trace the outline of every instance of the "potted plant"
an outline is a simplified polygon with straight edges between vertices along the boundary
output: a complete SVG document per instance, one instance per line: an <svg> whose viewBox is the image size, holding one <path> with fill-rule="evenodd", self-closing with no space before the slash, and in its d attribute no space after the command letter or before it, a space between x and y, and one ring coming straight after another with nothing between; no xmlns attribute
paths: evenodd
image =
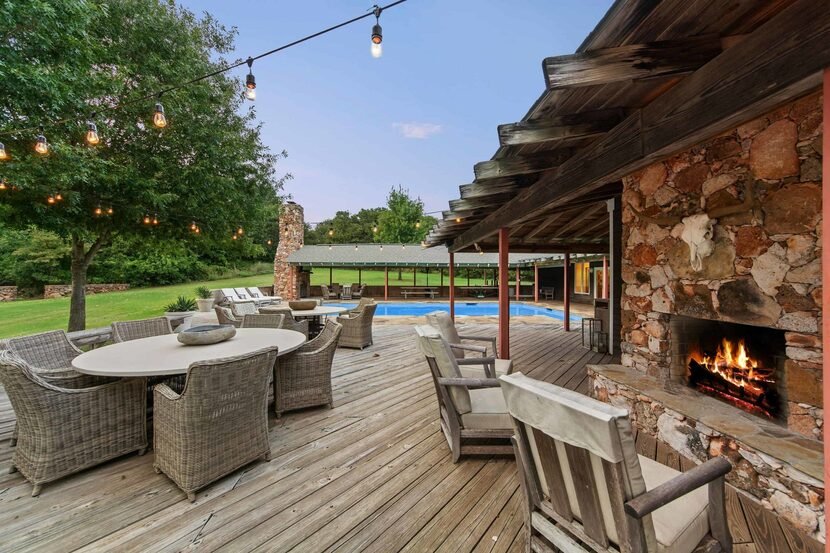
<svg viewBox="0 0 830 553"><path fill-rule="evenodd" d="M196 302L200 312L209 312L213 309L214 299L211 290L205 286L198 286L195 290L197 298Z"/></svg>
<svg viewBox="0 0 830 553"><path fill-rule="evenodd" d="M165 315L173 326L177 326L195 314L197 309L197 304L195 298L188 298L184 296L179 296L177 300L165 306Z"/></svg>

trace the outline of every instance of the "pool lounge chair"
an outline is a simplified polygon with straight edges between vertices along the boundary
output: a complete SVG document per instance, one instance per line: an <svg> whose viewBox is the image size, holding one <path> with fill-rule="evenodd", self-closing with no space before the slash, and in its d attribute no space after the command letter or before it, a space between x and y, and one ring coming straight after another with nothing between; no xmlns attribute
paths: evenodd
<svg viewBox="0 0 830 553"><path fill-rule="evenodd" d="M263 298L261 299L254 296L248 289L244 288L233 288L239 298L244 298L240 301L250 301L254 302L256 306L269 305L272 303L272 300Z"/></svg>
<svg viewBox="0 0 830 553"><path fill-rule="evenodd" d="M272 304L276 304L281 303L282 297L275 295L267 295L263 294L259 288L255 287L248 287L247 290L251 298L256 301L267 301Z"/></svg>

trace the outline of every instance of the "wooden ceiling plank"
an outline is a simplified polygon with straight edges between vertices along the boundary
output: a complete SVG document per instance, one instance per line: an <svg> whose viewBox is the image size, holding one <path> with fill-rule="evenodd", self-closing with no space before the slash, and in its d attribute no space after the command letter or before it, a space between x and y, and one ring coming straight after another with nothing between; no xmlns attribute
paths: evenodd
<svg viewBox="0 0 830 553"><path fill-rule="evenodd" d="M543 69L548 89L559 89L574 88L618 82L677 76L693 72L722 52L721 37L714 36L692 37L680 40L670 40L600 49L586 52L546 58L543 62Z"/></svg>
<svg viewBox="0 0 830 553"><path fill-rule="evenodd" d="M540 153L486 161L475 164L474 169L475 176L477 181L541 172L554 168L573 155L573 149L565 148Z"/></svg>
<svg viewBox="0 0 830 553"><path fill-rule="evenodd" d="M604 110L595 112L586 112L582 114L568 115L501 125L497 128L501 146L514 146L541 143L557 140L569 140L593 137L605 133L621 121L624 116L623 110Z"/></svg>
<svg viewBox="0 0 830 553"><path fill-rule="evenodd" d="M830 65L830 11L823 0L798 0L761 26L745 39L725 51L700 70L633 115L561 166L548 177L527 188L507 204L455 239L452 246L454 251L495 232L498 228L532 216L556 203L565 203L605 184L752 119L820 86L822 69Z"/></svg>

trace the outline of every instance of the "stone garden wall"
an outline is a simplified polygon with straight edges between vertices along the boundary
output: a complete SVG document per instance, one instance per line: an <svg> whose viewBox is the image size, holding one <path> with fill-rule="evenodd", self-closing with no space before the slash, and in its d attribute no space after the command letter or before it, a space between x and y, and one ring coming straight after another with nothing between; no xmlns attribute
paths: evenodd
<svg viewBox="0 0 830 553"><path fill-rule="evenodd" d="M0 302L13 301L17 299L18 295L18 286L0 286Z"/></svg>
<svg viewBox="0 0 830 553"><path fill-rule="evenodd" d="M89 284L85 286L85 291L86 295L90 295L109 292L124 291L129 289L129 284L123 283L115 283L113 284ZM71 295L71 285L44 285L44 299L67 297Z"/></svg>
<svg viewBox="0 0 830 553"><path fill-rule="evenodd" d="M820 332L821 302L821 165L822 123L821 94L815 93L623 179L622 364L663 380L678 377L669 373L671 345L669 314L779 328L786 331L786 362L787 422L790 429L810 438L820 439L823 420L821 385L822 342ZM679 238L683 225L668 226L649 222L643 217L686 216L720 207L741 204L750 186L754 189L756 208L716 221L713 254L703 260L702 270L694 271L689 262L689 246Z"/></svg>

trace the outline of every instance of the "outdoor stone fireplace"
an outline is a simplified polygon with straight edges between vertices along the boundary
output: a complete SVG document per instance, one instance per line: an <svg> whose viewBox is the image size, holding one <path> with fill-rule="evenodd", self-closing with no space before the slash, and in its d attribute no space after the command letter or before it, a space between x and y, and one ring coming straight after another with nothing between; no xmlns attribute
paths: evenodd
<svg viewBox="0 0 830 553"><path fill-rule="evenodd" d="M699 462L725 454L735 465L729 480L800 529L824 541L824 494L821 445L823 421L821 311L821 94L815 93L623 179L621 365L591 367L592 392L597 398L629 408L637 428L674 448L682 455Z"/></svg>

